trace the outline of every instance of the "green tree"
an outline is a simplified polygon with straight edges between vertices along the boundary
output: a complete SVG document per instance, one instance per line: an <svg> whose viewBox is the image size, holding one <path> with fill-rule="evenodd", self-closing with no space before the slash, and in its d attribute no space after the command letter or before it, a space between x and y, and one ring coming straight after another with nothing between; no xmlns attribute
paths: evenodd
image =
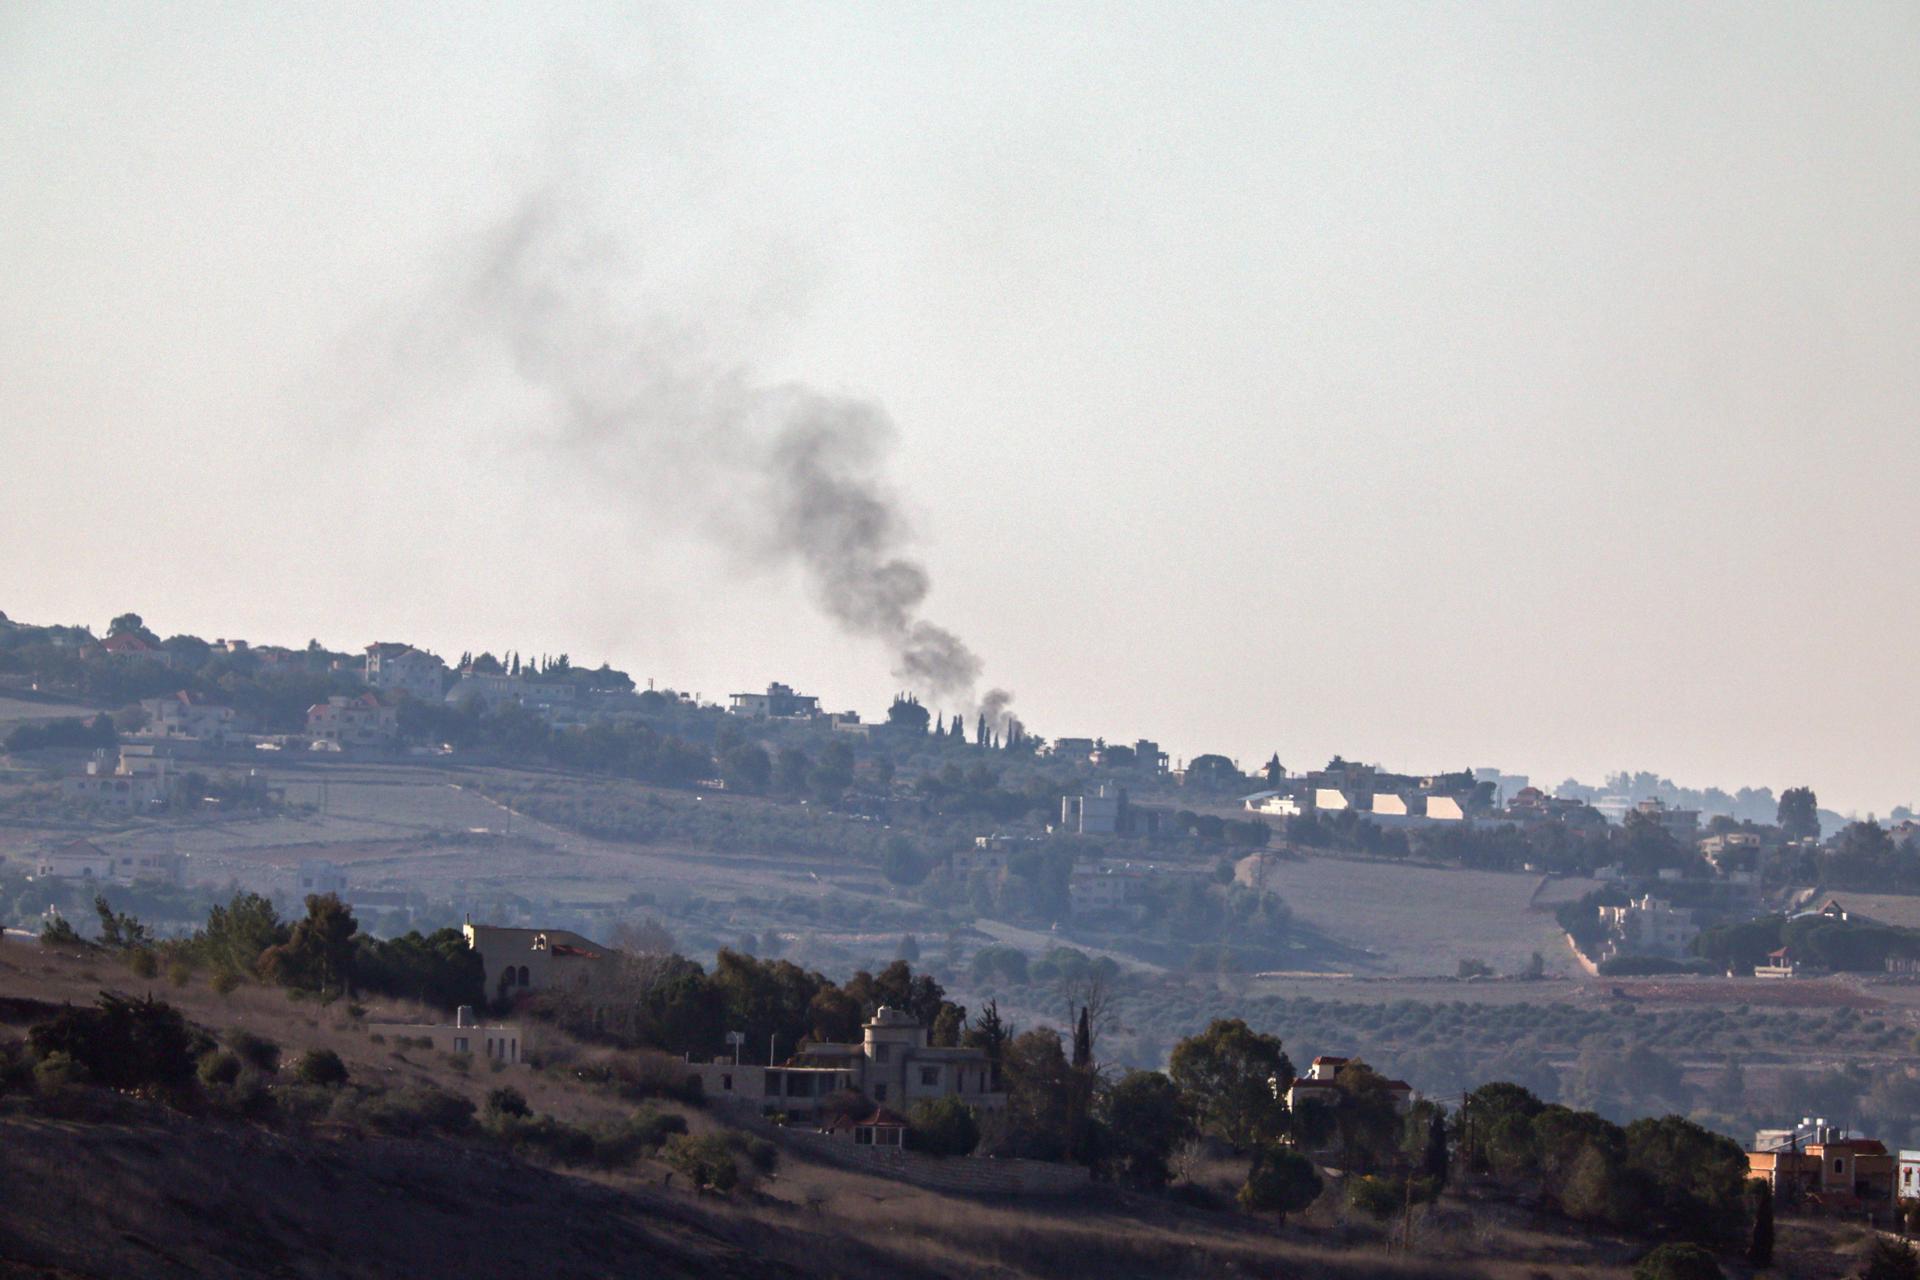
<svg viewBox="0 0 1920 1280"><path fill-rule="evenodd" d="M1242 1208L1252 1213L1271 1213L1283 1222L1289 1214L1305 1209L1319 1196L1322 1188L1321 1180L1311 1160L1295 1151L1286 1148L1267 1146L1257 1152L1237 1199Z"/></svg>
<svg viewBox="0 0 1920 1280"><path fill-rule="evenodd" d="M335 1051L325 1048L307 1050L296 1062L293 1070L297 1078L303 1083L321 1087L334 1087L345 1084L348 1079L348 1072L343 1062Z"/></svg>
<svg viewBox="0 0 1920 1280"><path fill-rule="evenodd" d="M211 967L220 972L254 974L262 954L270 948L285 942L290 931L280 920L273 905L267 898L253 893L237 892L226 906L215 905L209 912L206 925L193 938L191 946Z"/></svg>
<svg viewBox="0 0 1920 1280"><path fill-rule="evenodd" d="M310 895L305 899L308 915L294 926L287 942L269 949L260 959L261 969L270 979L282 985L322 991L339 990L351 993L353 980L354 938L358 925L349 908L335 895Z"/></svg>
<svg viewBox="0 0 1920 1280"><path fill-rule="evenodd" d="M1113 1154L1121 1177L1132 1186L1154 1189L1164 1186L1169 1178L1172 1153L1193 1135L1194 1126L1189 1107L1179 1088L1164 1073L1134 1070L1117 1082L1104 1098L1105 1120L1113 1136Z"/></svg>
<svg viewBox="0 0 1920 1280"><path fill-rule="evenodd" d="M137 950L150 948L152 941L147 927L132 915L114 912L103 894L97 894L93 902L101 926L100 944L112 950Z"/></svg>
<svg viewBox="0 0 1920 1280"><path fill-rule="evenodd" d="M1287 1113L1283 1097L1294 1080L1294 1070L1278 1037L1255 1032L1242 1019L1220 1019L1212 1022L1204 1033L1181 1040L1170 1056L1169 1076L1189 1102L1200 1128L1240 1148L1275 1142L1286 1131Z"/></svg>
<svg viewBox="0 0 1920 1280"><path fill-rule="evenodd" d="M102 994L94 1008L63 1007L49 1021L29 1027L28 1040L36 1056L42 1060L59 1053L83 1070L88 1080L113 1089L136 1090L147 1088L176 1089L188 1084L195 1074L194 1035L177 1009L149 997L138 1001L111 994Z"/></svg>
<svg viewBox="0 0 1920 1280"><path fill-rule="evenodd" d="M882 858L882 871L890 883L904 887L916 886L924 882L928 873L927 862L913 843L903 836L896 834L889 837Z"/></svg>
<svg viewBox="0 0 1920 1280"><path fill-rule="evenodd" d="M910 1111L906 1143L910 1149L937 1156L963 1156L972 1152L980 1138L980 1127L974 1110L953 1096L917 1102Z"/></svg>
<svg viewBox="0 0 1920 1280"><path fill-rule="evenodd" d="M1777 822L1787 839L1809 839L1819 837L1820 827L1817 797L1810 787L1790 787L1781 794L1777 809Z"/></svg>
<svg viewBox="0 0 1920 1280"><path fill-rule="evenodd" d="M1657 1246L1637 1262L1632 1273L1633 1280L1723 1280L1723 1273L1711 1253L1698 1245L1690 1243L1670 1243Z"/></svg>

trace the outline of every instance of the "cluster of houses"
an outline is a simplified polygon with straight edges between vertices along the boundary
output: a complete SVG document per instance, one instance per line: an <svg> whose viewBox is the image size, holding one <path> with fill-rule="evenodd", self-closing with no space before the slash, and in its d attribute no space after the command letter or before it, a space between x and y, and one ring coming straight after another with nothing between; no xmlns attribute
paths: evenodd
<svg viewBox="0 0 1920 1280"><path fill-rule="evenodd" d="M106 851L88 840L75 840L43 852L35 859L34 874L39 879L77 881L92 885L141 885L155 887L179 887L185 883L187 856L169 849L138 849L129 846Z"/></svg>
<svg viewBox="0 0 1920 1280"><path fill-rule="evenodd" d="M1876 1222L1889 1220L1900 1203L1920 1201L1920 1150L1889 1151L1883 1141L1829 1123L1825 1118L1804 1117L1796 1127L1758 1130L1752 1148L1745 1152L1751 1177L1765 1182L1779 1202L1808 1210L1850 1217L1865 1215Z"/></svg>

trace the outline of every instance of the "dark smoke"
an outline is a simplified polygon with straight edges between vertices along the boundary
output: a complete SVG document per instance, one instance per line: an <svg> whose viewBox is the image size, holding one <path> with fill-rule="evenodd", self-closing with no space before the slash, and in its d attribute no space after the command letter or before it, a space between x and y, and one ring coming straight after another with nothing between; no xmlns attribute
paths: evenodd
<svg viewBox="0 0 1920 1280"><path fill-rule="evenodd" d="M912 531L882 473L897 432L884 410L870 402L795 385L762 386L748 372L710 358L694 325L675 317L645 316L609 284L628 266L615 246L584 231L567 202L550 193L534 199L498 230L444 299L468 331L460 341L483 337L503 343L521 377L545 395L556 418L545 439L652 515L694 524L757 564L797 564L817 606L848 633L880 640L894 655L894 675L931 700L971 703L982 663L955 634L919 616L930 585L926 567L905 553ZM1004 716L1006 694L996 691L996 719Z"/></svg>

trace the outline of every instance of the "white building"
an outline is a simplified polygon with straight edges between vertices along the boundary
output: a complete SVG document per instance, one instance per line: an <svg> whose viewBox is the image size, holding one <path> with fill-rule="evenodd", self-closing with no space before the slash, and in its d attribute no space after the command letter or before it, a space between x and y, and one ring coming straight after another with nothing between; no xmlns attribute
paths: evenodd
<svg viewBox="0 0 1920 1280"><path fill-rule="evenodd" d="M1099 784L1091 794L1061 797L1060 831L1070 834L1091 835L1116 833L1126 801L1124 789L1107 784Z"/></svg>
<svg viewBox="0 0 1920 1280"><path fill-rule="evenodd" d="M383 1035L390 1039L400 1037L431 1041L432 1051L456 1054L469 1054L507 1065L523 1064L524 1034L521 1025L508 1023L483 1024L478 1021L471 1006L460 1006L453 1024L427 1024L369 1021L366 1025L369 1032Z"/></svg>
<svg viewBox="0 0 1920 1280"><path fill-rule="evenodd" d="M167 756L154 753L151 747L127 746L115 755L104 750L94 752L81 775L62 779L63 795L85 803L132 812L145 811L164 804L171 798L178 783Z"/></svg>
<svg viewBox="0 0 1920 1280"><path fill-rule="evenodd" d="M317 742L329 743L340 748L362 748L389 745L398 735L396 708L385 705L371 692L354 697L336 695L309 708L307 716L307 733Z"/></svg>
<svg viewBox="0 0 1920 1280"><path fill-rule="evenodd" d="M1609 934L1602 948L1601 960L1626 954L1680 957L1700 931L1690 912L1648 894L1623 906L1601 906L1598 913Z"/></svg>
<svg viewBox="0 0 1920 1280"><path fill-rule="evenodd" d="M367 685L383 691L402 692L420 701L439 701L446 667L440 658L407 644L382 642L367 646L364 672Z"/></svg>
<svg viewBox="0 0 1920 1280"><path fill-rule="evenodd" d="M236 709L218 703L199 693L182 690L165 697L145 699L139 704L147 714L148 722L141 736L163 741L191 741L218 745L230 741L240 730Z"/></svg>
<svg viewBox="0 0 1920 1280"><path fill-rule="evenodd" d="M108 852L84 840L78 840L42 854L37 862L35 874L38 878L128 884L153 884L178 887L184 883L186 857L170 850L146 851L123 849Z"/></svg>

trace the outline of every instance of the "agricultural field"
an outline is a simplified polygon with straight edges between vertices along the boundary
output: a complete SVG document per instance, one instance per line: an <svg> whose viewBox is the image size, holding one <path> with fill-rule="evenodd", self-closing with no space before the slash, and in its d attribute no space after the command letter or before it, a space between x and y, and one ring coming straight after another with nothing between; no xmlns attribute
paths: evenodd
<svg viewBox="0 0 1920 1280"><path fill-rule="evenodd" d="M1536 950L1547 960L1549 971L1577 971L1552 912L1553 903L1588 891L1594 882L1575 880L1547 881L1554 894L1535 899L1542 876L1464 870L1419 864L1323 857L1268 861L1262 886L1284 897L1311 943L1292 967L1303 971L1348 972L1358 975L1453 975L1463 959L1481 959L1497 973L1521 973Z"/></svg>

